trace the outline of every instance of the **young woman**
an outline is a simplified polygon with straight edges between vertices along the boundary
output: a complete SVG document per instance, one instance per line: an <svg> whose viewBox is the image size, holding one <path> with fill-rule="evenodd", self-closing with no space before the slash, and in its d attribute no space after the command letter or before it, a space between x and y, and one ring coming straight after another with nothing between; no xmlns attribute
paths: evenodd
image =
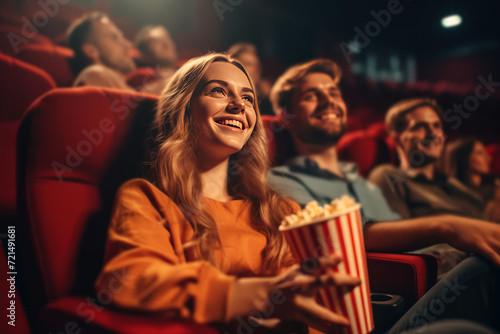
<svg viewBox="0 0 500 334"><path fill-rule="evenodd" d="M494 181L490 176L490 166L491 158L482 142L474 138L465 138L456 140L448 144L445 153L444 159L445 165L444 167L447 174L454 177L482 197L485 202L493 197Z"/></svg>
<svg viewBox="0 0 500 334"><path fill-rule="evenodd" d="M300 321L321 330L329 331L335 326L348 324L348 320L315 303L313 292L320 286L334 283L349 289L360 283L358 279L328 270L340 261L335 257L320 259L316 271L305 274L298 266L290 266L292 262L283 237L277 228L285 215L299 209L298 205L282 197L267 186L267 163L266 138L256 102L255 89L244 68L230 57L222 54L208 54L188 62L176 72L161 96L155 123L157 135L153 157L151 182L137 179L128 182L119 189L108 235L104 267L96 283L97 290L106 289L112 293L112 305L132 310L188 319L203 323L228 323L240 317L269 327L284 320Z"/></svg>

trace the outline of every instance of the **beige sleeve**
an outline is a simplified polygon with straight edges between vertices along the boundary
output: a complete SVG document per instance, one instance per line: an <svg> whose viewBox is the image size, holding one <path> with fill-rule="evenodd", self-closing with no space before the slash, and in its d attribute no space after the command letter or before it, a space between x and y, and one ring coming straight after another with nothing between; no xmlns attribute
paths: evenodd
<svg viewBox="0 0 500 334"><path fill-rule="evenodd" d="M411 218L410 210L406 202L404 187L405 177L399 172L397 168L387 168L384 166L380 166L372 171L367 180L379 187L387 202L392 210L400 215L402 219L407 219Z"/></svg>
<svg viewBox="0 0 500 334"><path fill-rule="evenodd" d="M101 65L93 65L83 70L74 81L73 86L93 86L111 88L126 90L131 91L135 91L129 86L128 86L124 78L118 73Z"/></svg>

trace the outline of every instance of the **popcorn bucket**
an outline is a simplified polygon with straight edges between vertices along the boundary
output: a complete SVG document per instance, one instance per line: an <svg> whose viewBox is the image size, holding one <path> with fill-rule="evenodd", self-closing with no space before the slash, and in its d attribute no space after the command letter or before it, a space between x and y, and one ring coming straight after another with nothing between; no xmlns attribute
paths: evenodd
<svg viewBox="0 0 500 334"><path fill-rule="evenodd" d="M372 311L364 242L362 230L360 210L361 206L356 204L347 209L303 223L280 227L280 230L284 235L297 262L306 261L303 266L307 267L307 259L317 258L331 254L336 254L342 256L342 262L332 271L347 274L361 279L361 284L346 294L340 287L333 286L320 288L317 293L318 302L338 314L345 316L350 322L350 326L346 327L339 326L337 332L351 334L362 334L371 332L374 328L374 323Z"/></svg>

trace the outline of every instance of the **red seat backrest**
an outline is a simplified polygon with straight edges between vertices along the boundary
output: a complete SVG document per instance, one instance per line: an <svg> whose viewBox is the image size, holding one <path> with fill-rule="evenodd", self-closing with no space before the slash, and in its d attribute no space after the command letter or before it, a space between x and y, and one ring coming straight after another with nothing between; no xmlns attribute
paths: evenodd
<svg viewBox="0 0 500 334"><path fill-rule="evenodd" d="M357 130L343 135L337 144L337 148L339 160L344 161L355 162L359 169L359 173L363 176L367 176L370 171L377 165L383 163L387 163L391 161L391 154L385 140L373 137L364 130Z"/></svg>
<svg viewBox="0 0 500 334"><path fill-rule="evenodd" d="M0 51L5 54L13 56L16 56L22 47L29 44L48 45L52 45L53 43L49 38L38 33L25 29L21 27L14 26L2 25L0 28Z"/></svg>
<svg viewBox="0 0 500 334"><path fill-rule="evenodd" d="M52 76L58 87L71 87L75 78L70 66L70 59L73 57L74 53L71 49L64 47L53 45L27 45L20 48L20 50L16 57L17 58L34 65L44 70Z"/></svg>
<svg viewBox="0 0 500 334"><path fill-rule="evenodd" d="M488 144L486 148L488 153L491 155L490 172L496 177L500 177L500 143L491 143L493 144Z"/></svg>
<svg viewBox="0 0 500 334"><path fill-rule="evenodd" d="M384 139L385 140L386 139L388 135L384 121L380 121L372 124L366 129L367 134L376 138Z"/></svg>
<svg viewBox="0 0 500 334"><path fill-rule="evenodd" d="M100 269L111 208L112 208L116 189L125 181L142 175L146 151L144 147L146 134L153 119L157 98L151 95L93 87L55 89L31 106L21 124L19 132L19 205L22 213L19 230L25 230L29 234L18 237L23 239L27 286L31 302L38 308L47 302L67 295L91 293L94 281Z"/></svg>
<svg viewBox="0 0 500 334"><path fill-rule="evenodd" d="M142 87L147 83L151 81L152 80L156 80L156 71L154 68L140 67L142 68L138 68L127 75L126 80L128 85L135 88Z"/></svg>
<svg viewBox="0 0 500 334"><path fill-rule="evenodd" d="M0 155L2 159L0 166L0 215L2 222L7 221L11 221L16 215L16 148L17 132L20 120L25 111L32 102L44 93L55 87L55 84L48 74L40 69L11 57L0 54L0 93L0 98L2 101L2 105L0 113Z"/></svg>
<svg viewBox="0 0 500 334"><path fill-rule="evenodd" d="M46 72L32 65L6 55L0 54L0 73L3 73L0 77L0 96L2 99L2 105L0 115L0 121L16 121L20 120L24 112L33 101L47 91L55 87L55 82Z"/></svg>

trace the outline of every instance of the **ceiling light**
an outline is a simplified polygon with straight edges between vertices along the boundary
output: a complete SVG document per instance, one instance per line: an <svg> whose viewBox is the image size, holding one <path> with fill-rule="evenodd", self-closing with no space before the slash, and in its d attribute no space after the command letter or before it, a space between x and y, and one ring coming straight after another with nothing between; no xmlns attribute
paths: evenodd
<svg viewBox="0 0 500 334"><path fill-rule="evenodd" d="M444 17L441 21L442 26L446 28L448 28L456 26L461 24L462 20L461 16L459 15L449 15L451 16Z"/></svg>

